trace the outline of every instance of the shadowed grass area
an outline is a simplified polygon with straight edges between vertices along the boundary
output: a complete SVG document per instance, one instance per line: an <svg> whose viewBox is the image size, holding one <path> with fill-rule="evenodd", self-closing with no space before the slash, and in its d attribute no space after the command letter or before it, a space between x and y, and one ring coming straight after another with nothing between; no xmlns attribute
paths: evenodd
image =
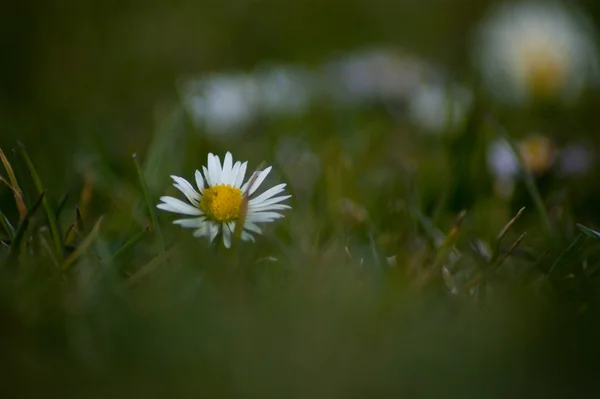
<svg viewBox="0 0 600 399"><path fill-rule="evenodd" d="M519 107L498 103L466 60L471 32L490 2L323 2L309 0L296 3L260 2L119 4L70 5L11 6L12 14L0 15L1 38L21 37L19 44L7 48L0 95L0 398L54 396L66 398L183 398L558 397L590 396L596 392L600 325L600 191L598 184L598 91L593 85L573 104L537 103ZM282 219L263 224L255 242L241 241L239 223L228 251L219 235L212 244L171 222L180 217L157 209L161 196L185 197L172 185L171 174L195 182L194 172L206 165L209 152L223 157L228 150L236 160L248 161L248 173L274 167L256 195L282 182L291 196ZM490 164L500 142L499 164L513 166L507 173ZM454 106L454 92L465 94L464 108ZM590 3L586 9L593 21L599 6ZM553 151L547 150L539 136L550 139Z"/></svg>
<svg viewBox="0 0 600 399"><path fill-rule="evenodd" d="M73 240L64 240L64 257L54 249L46 215L35 211L41 201L27 205L29 212L13 237L11 231L4 231L1 308L3 358L8 366L3 376L5 391L21 397L53 392L63 396L160 397L327 397L416 396L497 397L584 392L591 384L581 372L595 353L598 310L598 233L580 224L578 237L553 227L550 238L537 213L526 208L514 213L506 204L487 205L492 198L474 197L473 208L457 215L442 204L434 224L419 192L422 176L415 175L398 154L409 150L402 135L381 135L375 131L371 136L315 137L310 142L321 165L311 187L302 186L303 167L275 163L276 173L289 184L293 208L281 222L270 225L256 243L236 242L231 250L193 238L189 232L167 223L171 215L160 213L150 234L146 234L151 220L143 205L155 206L161 192L170 193L168 174L180 172L179 161L151 147L143 166L130 165L129 178L111 176L110 166L102 161L90 165L76 212L70 199L58 220L60 232L73 223ZM253 159L271 159L278 142L266 141L239 147ZM173 152L201 154L212 148L192 139ZM135 170L144 171L144 165L154 164L153 174L145 173L142 188L136 183ZM156 239L159 225L164 229L165 253ZM173 133L167 129L158 131L153 146ZM183 163L200 166L203 157L192 156ZM395 171L383 178L367 177L389 170ZM52 211L55 199L49 196L47 203ZM561 223L547 214L549 224Z"/></svg>

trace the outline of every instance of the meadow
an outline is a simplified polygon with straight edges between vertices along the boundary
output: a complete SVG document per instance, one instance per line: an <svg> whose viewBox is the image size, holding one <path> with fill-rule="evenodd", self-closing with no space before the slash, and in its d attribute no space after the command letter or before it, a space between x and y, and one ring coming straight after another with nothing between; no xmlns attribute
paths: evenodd
<svg viewBox="0 0 600 399"><path fill-rule="evenodd" d="M506 32L519 32L520 40L487 29L503 11L492 2L349 2L249 3L231 0L220 4L190 2L112 5L38 4L40 9L13 7L2 21L9 44L2 70L0 98L0 308L1 397L5 398L49 395L67 398L196 397L352 398L375 397L574 397L596 392L600 323L600 219L598 173L600 74L596 44L600 7L582 2L576 10L559 4L532 10L515 7ZM238 176L239 165L227 166L249 189L219 191L212 153L225 170L229 151L234 161L248 162L246 175ZM251 199L284 182L285 200L259 207ZM172 223L181 218L163 209L168 200L201 221ZM521 41L535 47L528 55L508 56ZM165 195L188 202L185 208Z"/></svg>

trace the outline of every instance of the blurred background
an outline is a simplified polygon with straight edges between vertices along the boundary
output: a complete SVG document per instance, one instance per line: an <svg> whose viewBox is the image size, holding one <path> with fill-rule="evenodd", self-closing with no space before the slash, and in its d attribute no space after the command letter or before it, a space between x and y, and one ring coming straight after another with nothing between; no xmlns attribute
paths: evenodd
<svg viewBox="0 0 600 399"><path fill-rule="evenodd" d="M184 104L193 123L189 135L212 137L226 131L237 134L236 142L254 140L267 125L292 120L297 124L274 129L280 134L331 136L348 129L352 122L337 122L349 118L340 108L352 115L370 111L368 123L383 123L387 129L418 142L417 131L440 131L444 127L445 115L430 115L443 106L446 92L457 99L455 120L467 113L478 81L486 72L484 62L473 61L484 47L490 54L503 45L485 38L486 25L493 27L494 14L501 14L496 1L441 1L399 2L273 1L239 1L217 2L204 1L99 3L95 2L29 2L5 5L0 21L3 58L0 89L1 147L12 148L18 138L29 146L35 160L53 167L43 171L50 183L62 188L78 172L74 156L87 148L108 153L113 163L127 162L133 152L145 153L157 128L177 104ZM596 145L597 86L588 81L568 85L580 86L576 106L514 109L509 113L494 109L500 121L511 120L507 128L516 138L536 132L564 144ZM593 1L561 4L558 13L568 14L566 24L558 17L554 34L561 36L561 25L576 24L583 28L573 34L567 25L564 35L583 36L563 44L574 48L587 40L583 51L595 52L597 33L594 27L600 7ZM495 82L487 76L496 92L506 86L505 81ZM323 127L323 117L337 120Z"/></svg>
<svg viewBox="0 0 600 399"><path fill-rule="evenodd" d="M149 224L131 155L139 154L152 199L173 191L169 174L191 178L210 152L274 166L273 178L288 183L294 211L255 245L230 256L217 252L171 223L171 215L158 214L168 244L179 243L174 267L131 293L117 286L160 253L152 237L146 236L118 264L119 277L85 269L95 262L86 258L65 284L10 286L1 297L0 316L8 327L2 332L15 392L35 393L47 386L68 396L93 392L101 398L117 386L123 396L169 396L174 389L181 397L203 390L220 397L359 397L399 395L498 397L569 394L593 386L598 322L600 251L589 231L584 251L576 223L600 229L599 151L600 147L600 4L595 1L347 0L95 1L34 1L4 3L0 16L0 146L22 174L27 169L11 150L21 141L36 165L51 204L65 210L58 219L65 231L73 221L77 204L89 231L101 214L104 222L95 252L99 255L117 250L133 233ZM523 205L527 209L507 235L503 251L526 230L527 236L487 287L468 289L480 263L490 261L498 233ZM444 275L437 273L439 286L413 297L412 284L429 265L438 265L439 253L444 252ZM11 189L0 187L0 209L11 221L19 218ZM458 252L448 256L446 244L459 227ZM29 205L35 201L29 176L22 184ZM31 263L51 263L49 257L30 250ZM97 272L111 283L91 284L85 279ZM253 264L241 278L229 265ZM40 221L28 232L48 234ZM562 263L555 281L548 276Z"/></svg>

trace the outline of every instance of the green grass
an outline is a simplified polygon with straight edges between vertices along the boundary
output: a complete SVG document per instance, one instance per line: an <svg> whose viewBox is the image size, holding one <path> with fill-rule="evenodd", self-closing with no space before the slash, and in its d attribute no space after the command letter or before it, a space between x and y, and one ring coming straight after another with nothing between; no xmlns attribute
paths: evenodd
<svg viewBox="0 0 600 399"><path fill-rule="evenodd" d="M45 186L23 146L20 154L35 187L26 193L28 198L38 198L20 223L9 202L2 220L2 276L0 286L1 345L4 365L2 390L16 397L40 396L52 392L68 397L392 397L402 396L505 397L517 391L524 397L565 391L575 395L590 386L583 374L597 344L600 284L599 235L565 206L559 218L548 212L532 175L520 189L529 195L528 207L498 200L482 185L448 193L447 189L492 178L475 162L455 156L476 157L474 151L455 152L456 146L416 136L409 139L392 131L389 122L360 126L349 134L320 135L322 127L309 114L308 121L287 121L312 126L312 135L296 137L306 142L321 166L309 177L303 164L276 162L277 125L264 126L268 139L258 142L242 139L226 144L201 140L189 126L181 134L161 128L146 153L157 154L170 134L187 135L169 150L179 157L154 157L151 176L138 161L117 172L103 160L92 165L91 198L87 198L85 217L76 205L85 199L70 191L62 213L52 207L62 191ZM191 179L210 151L221 153L230 148L236 158L250 158L249 171L263 159L274 165L276 180L287 182L293 208L284 219L267 227L256 243L235 242L231 251L193 238L190 233L170 224L173 215L154 212L158 196L173 193L168 175L181 174ZM463 134L485 131L484 123L449 138L462 146ZM563 226L567 219L582 223L577 237ZM450 165L476 165L471 169L443 171ZM379 114L356 115L366 121L376 121ZM58 234L71 226L71 241ZM416 171L407 161L417 157ZM101 184L116 177L118 184ZM457 202L465 211L455 211ZM42 204L46 212L35 212Z"/></svg>
<svg viewBox="0 0 600 399"><path fill-rule="evenodd" d="M286 1L76 2L49 1L11 2L0 15L0 266L0 398L415 398L595 397L600 353L600 135L600 92L592 86L574 103L503 106L488 96L471 61L473 35L493 0L433 1ZM305 112L295 115L262 114L226 136L201 126L182 104L186 79L232 72L239 77L257 76L280 64L318 73L330 71L322 66L359 50L390 49L398 74L382 71L380 57L369 77L348 83L384 82L384 96L342 106L326 95L328 81L340 78L336 72L317 79L318 95ZM210 152L223 156L227 151L248 164L248 172L273 165L266 186L286 182L292 208L252 243L234 240L231 251L196 238L171 222L178 217L155 208L162 195L182 197L172 185L170 174L192 180ZM524 173L508 198L499 197L485 158L490 142L503 136L514 147L531 132L552 138L560 148L580 142L596 159L588 173L565 177L556 166L541 174ZM423 66L423 78L442 79L449 90L460 84L473 93L472 110L461 124L447 123L436 136L418 127L404 111L414 92L389 102L388 83L411 86ZM600 27L600 1L579 1L590 23ZM446 116L455 116L452 101L447 101ZM280 75L272 89L289 84ZM297 98L288 88L284 97Z"/></svg>

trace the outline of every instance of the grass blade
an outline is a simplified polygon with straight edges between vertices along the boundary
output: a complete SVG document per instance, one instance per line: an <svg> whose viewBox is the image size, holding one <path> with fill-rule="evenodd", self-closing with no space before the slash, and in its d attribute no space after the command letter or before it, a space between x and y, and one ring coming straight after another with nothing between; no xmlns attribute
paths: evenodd
<svg viewBox="0 0 600 399"><path fill-rule="evenodd" d="M11 188L13 192L18 211L20 216L20 220L23 220L27 213L27 208L24 201L23 193L18 183L16 176L12 167L1 148L0 149L0 158L7 172L9 179Z"/></svg>
<svg viewBox="0 0 600 399"><path fill-rule="evenodd" d="M116 260L118 258L124 253L132 247L148 232L149 228L149 226L148 226L143 229L137 233L124 244L116 251L112 257L112 261Z"/></svg>
<svg viewBox="0 0 600 399"><path fill-rule="evenodd" d="M501 242L504 237L508 231L513 225L516 221L521 215L525 209L523 206L517 213L504 227L498 235L496 241L496 245L491 260L492 263L496 261L498 257L500 252Z"/></svg>
<svg viewBox="0 0 600 399"><path fill-rule="evenodd" d="M14 228L8 219L1 210L0 213L0 223L11 240L14 236L15 234L15 230Z"/></svg>
<svg viewBox="0 0 600 399"><path fill-rule="evenodd" d="M64 236L64 241L65 245L70 244L77 240L80 241L85 233L85 226L84 226L79 206L76 206L76 216L75 221L69 227L67 232Z"/></svg>
<svg viewBox="0 0 600 399"><path fill-rule="evenodd" d="M535 205L543 225L544 231L550 240L554 241L552 225L545 205L540 193L535 183L534 177L526 166L522 156L516 144L505 129L495 120L489 115L488 115L486 119L495 131L508 143L516 157L523 175L523 179L526 187Z"/></svg>
<svg viewBox="0 0 600 399"><path fill-rule="evenodd" d="M450 254L453 250L459 235L463 220L466 215L466 211L463 211L459 213L451 230L445 238L442 244L439 248L435 259L433 268L436 273L441 270L442 266L446 263Z"/></svg>
<svg viewBox="0 0 600 399"><path fill-rule="evenodd" d="M165 250L165 246L164 241L160 227L157 218L153 201L151 199L149 194L147 185L138 159L137 154L133 154L133 157L136 168L147 206L150 215L152 227L156 235L158 245L163 253Z"/></svg>
<svg viewBox="0 0 600 399"><path fill-rule="evenodd" d="M100 217L94 226L91 231L72 254L66 259L61 267L61 272L65 273L64 272L70 268L80 256L84 254L88 248L94 241L98 235L99 231L103 219L104 218Z"/></svg>
<svg viewBox="0 0 600 399"><path fill-rule="evenodd" d="M75 223L72 223L68 228L64 235L64 240L66 246L69 242L69 238L75 227Z"/></svg>
<svg viewBox="0 0 600 399"><path fill-rule="evenodd" d="M47 239L44 236L44 234L40 234L40 240L41 244L48 254L54 265L57 269L60 267L60 263L56 257L56 255L52 249L51 245L49 244Z"/></svg>
<svg viewBox="0 0 600 399"><path fill-rule="evenodd" d="M493 274L503 263L516 249L520 244L525 237L527 232L525 232L516 239L508 250L499 258L495 261L488 270L481 271L475 275L475 277L468 281L463 288L464 292L470 292L474 288L484 281L484 277L494 276ZM521 213L519 213L513 220Z"/></svg>
<svg viewBox="0 0 600 399"><path fill-rule="evenodd" d="M60 220L60 216L68 199L68 194L65 194L60 200L58 205L55 211L55 216L56 220Z"/></svg>
<svg viewBox="0 0 600 399"><path fill-rule="evenodd" d="M29 224L30 220L33 216L39 207L43 203L45 196L45 191L40 196L36 201L30 208L28 212L23 220L19 225L15 233L10 246L9 252L11 257L15 256Z"/></svg>
<svg viewBox="0 0 600 399"><path fill-rule="evenodd" d="M131 276L130 276L126 285L130 286L136 283L140 279L150 273L162 264L167 261L174 251L178 246L176 245L167 250L154 258Z"/></svg>
<svg viewBox="0 0 600 399"><path fill-rule="evenodd" d="M56 219L54 210L53 210L47 197L43 195L43 205L47 215L48 221L54 242L54 246L59 259L64 259L64 253L62 240L62 236L59 229L58 223ZM28 154L23 144L19 142L19 150L28 167L37 190L40 194L45 192L43 185L32 160Z"/></svg>
<svg viewBox="0 0 600 399"><path fill-rule="evenodd" d="M523 234L516 239L508 250L495 262L493 266L493 270L495 270L500 267L505 260L512 254L521 242L525 237L526 236L526 232L524 232Z"/></svg>
<svg viewBox="0 0 600 399"><path fill-rule="evenodd" d="M85 230L84 231L85 228L81 214L79 207L77 205L76 210L76 228L77 232L81 235L84 234Z"/></svg>
<svg viewBox="0 0 600 399"><path fill-rule="evenodd" d="M546 280L556 275L559 271L563 269L563 261L568 261L567 257L571 255L577 251L580 247L584 241L584 234L580 233L572 242L566 250L562 252L560 256L557 258L548 271L544 279Z"/></svg>
<svg viewBox="0 0 600 399"><path fill-rule="evenodd" d="M580 224L576 224L576 225L582 233L589 237L593 238L597 240L600 240L600 233L596 231L586 227Z"/></svg>

